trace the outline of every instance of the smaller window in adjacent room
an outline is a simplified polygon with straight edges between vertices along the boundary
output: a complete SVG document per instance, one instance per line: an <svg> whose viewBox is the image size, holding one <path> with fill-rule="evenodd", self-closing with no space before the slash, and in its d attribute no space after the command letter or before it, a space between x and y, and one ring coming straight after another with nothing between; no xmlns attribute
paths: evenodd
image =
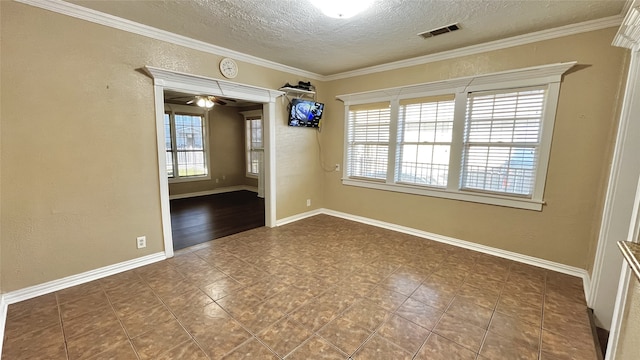
<svg viewBox="0 0 640 360"><path fill-rule="evenodd" d="M246 134L245 138L246 142L246 175L252 177L257 177L259 174L264 150L263 145L263 136L262 117L248 117L245 122L245 126Z"/></svg>
<svg viewBox="0 0 640 360"><path fill-rule="evenodd" d="M166 163L168 176L172 181L201 180L209 176L207 161L206 125L205 116L201 114L192 114L184 112L175 112L170 110L165 113L165 131Z"/></svg>
<svg viewBox="0 0 640 360"><path fill-rule="evenodd" d="M388 160L391 116L390 109L390 103L382 103L352 106L349 110L347 149L347 173L350 177L371 179L384 181L387 177L387 168Z"/></svg>

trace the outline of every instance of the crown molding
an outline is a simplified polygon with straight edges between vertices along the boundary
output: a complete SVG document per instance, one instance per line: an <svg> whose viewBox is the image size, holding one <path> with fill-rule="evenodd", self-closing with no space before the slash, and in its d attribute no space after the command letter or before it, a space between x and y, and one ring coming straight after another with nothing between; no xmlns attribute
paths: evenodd
<svg viewBox="0 0 640 360"><path fill-rule="evenodd" d="M622 25L623 15L618 15L554 28L471 46L403 60L330 75L323 75L292 67L211 44L104 13L60 0L14 0L18 2L87 21L185 47L223 57L231 57L237 60L275 70L297 75L301 77L321 81L331 81L387 71L465 56L527 44ZM625 8L630 7L629 13L634 9L633 5L625 4Z"/></svg>
<svg viewBox="0 0 640 360"><path fill-rule="evenodd" d="M329 81L342 79L365 75L419 65L466 56L518 46L551 39L567 36L618 26L622 23L622 15L617 15L603 18L554 28L494 41L476 45L403 60L336 74L323 77L325 81Z"/></svg>
<svg viewBox="0 0 640 360"><path fill-rule="evenodd" d="M47 10L102 25L139 35L215 55L225 57L230 57L240 61L268 68L293 74L305 78L316 80L323 80L323 76L315 73L285 65L239 52L173 33L129 20L70 3L60 0L14 0L17 2Z"/></svg>
<svg viewBox="0 0 640 360"><path fill-rule="evenodd" d="M615 46L631 49L635 49L638 47L640 40L640 5L637 1L633 1L629 7L618 31L612 43Z"/></svg>

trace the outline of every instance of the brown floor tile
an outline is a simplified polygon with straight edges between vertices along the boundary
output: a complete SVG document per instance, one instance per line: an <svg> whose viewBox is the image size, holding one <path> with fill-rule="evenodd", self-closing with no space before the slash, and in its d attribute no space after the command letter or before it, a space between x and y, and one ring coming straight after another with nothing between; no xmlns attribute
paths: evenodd
<svg viewBox="0 0 640 360"><path fill-rule="evenodd" d="M131 297L123 300L115 301L111 301L111 304L117 315L121 318L127 317L139 311L163 305L162 301L149 289L145 290L139 289L135 297Z"/></svg>
<svg viewBox="0 0 640 360"><path fill-rule="evenodd" d="M459 319L465 320L469 324L486 329L487 329L491 318L493 314L493 310L491 309L476 305L474 300L470 300L465 298L455 298L447 310L446 313L454 316Z"/></svg>
<svg viewBox="0 0 640 360"><path fill-rule="evenodd" d="M261 359L270 360L268 359L277 360L278 358L274 353L263 344L254 338L251 338L246 342L242 344L237 348L230 353L223 357L224 360L236 360L247 359L245 360Z"/></svg>
<svg viewBox="0 0 640 360"><path fill-rule="evenodd" d="M555 334L544 329L542 332L541 359L566 360L574 360L578 359L583 360L596 360L595 346L583 340L568 334L565 336Z"/></svg>
<svg viewBox="0 0 640 360"><path fill-rule="evenodd" d="M121 319L123 325L129 337L134 338L152 330L161 325L175 319L172 313L164 306L162 305L153 308L142 310L130 316Z"/></svg>
<svg viewBox="0 0 640 360"><path fill-rule="evenodd" d="M258 337L261 341L271 348L275 353L281 357L285 357L287 355L311 336L311 332L295 324L289 320L284 319L279 322L266 329L259 334Z"/></svg>
<svg viewBox="0 0 640 360"><path fill-rule="evenodd" d="M177 251L174 258L8 306L3 355L8 359L190 359L250 358L297 359L359 359L404 359L415 355L416 359L488 359L595 360L595 350L586 309L582 279L437 242L324 215L275 228L259 228Z"/></svg>
<svg viewBox="0 0 640 360"><path fill-rule="evenodd" d="M509 336L505 336L489 331L482 346L480 353L480 355L489 359L531 360L537 360L539 352L538 345L532 346L524 342L516 340L516 338Z"/></svg>
<svg viewBox="0 0 640 360"><path fill-rule="evenodd" d="M503 292L500 297L496 308L496 312L508 315L538 326L542 326L542 304L541 302L537 304L524 300L520 297L507 294Z"/></svg>
<svg viewBox="0 0 640 360"><path fill-rule="evenodd" d="M85 334L94 331L100 331L100 330L116 326L119 324L118 319L111 307L106 306L73 318L68 320L63 321L63 327L66 339L71 339L77 336Z"/></svg>
<svg viewBox="0 0 640 360"><path fill-rule="evenodd" d="M252 333L256 334L273 324L285 316L285 314L275 308L270 303L262 302L252 307L251 311L248 311L233 317Z"/></svg>
<svg viewBox="0 0 640 360"><path fill-rule="evenodd" d="M141 359L154 359L161 354L190 339L189 335L175 319L171 319L163 323L155 324L152 330L146 332L132 339L132 342L136 351Z"/></svg>
<svg viewBox="0 0 640 360"><path fill-rule="evenodd" d="M157 360L173 360L177 359L182 360L208 360L208 358L195 342L195 341L190 339L183 343L156 357Z"/></svg>
<svg viewBox="0 0 640 360"><path fill-rule="evenodd" d="M68 302L77 300L79 298L96 293L102 291L102 287L100 281L92 281L87 283L75 286L65 289L56 292L57 299L59 304L63 304Z"/></svg>
<svg viewBox="0 0 640 360"><path fill-rule="evenodd" d="M477 353L486 333L485 329L469 324L468 322L445 313L433 330L433 332L470 350Z"/></svg>
<svg viewBox="0 0 640 360"><path fill-rule="evenodd" d="M432 333L427 340L414 359L415 360L475 360L477 354L457 344L434 333Z"/></svg>
<svg viewBox="0 0 640 360"><path fill-rule="evenodd" d="M365 342L372 332L363 328L343 317L339 317L328 324L317 333L322 337L345 353L351 355Z"/></svg>
<svg viewBox="0 0 640 360"><path fill-rule="evenodd" d="M411 298L409 298L396 312L396 314L426 329L431 330L435 326L442 315L443 312Z"/></svg>
<svg viewBox="0 0 640 360"><path fill-rule="evenodd" d="M376 330L386 319L391 313L375 304L371 301L367 299L362 299L354 304L343 313L342 317L359 326L367 330L372 331Z"/></svg>
<svg viewBox="0 0 640 360"><path fill-rule="evenodd" d="M86 360L138 360L138 357L130 341L128 340L117 344L105 351L89 358Z"/></svg>
<svg viewBox="0 0 640 360"><path fill-rule="evenodd" d="M105 293L101 290L85 295L76 299L68 301L60 305L60 311L63 321L93 311L100 307L110 307L109 301Z"/></svg>
<svg viewBox="0 0 640 360"><path fill-rule="evenodd" d="M2 352L2 358L7 359L18 359L67 360L64 341L63 332L59 323L16 338L4 340Z"/></svg>
<svg viewBox="0 0 640 360"><path fill-rule="evenodd" d="M5 338L16 338L32 332L40 330L47 327L60 324L60 317L57 306L46 306L44 307L35 307L32 312L22 313L20 317L15 316L7 317L5 325L4 334Z"/></svg>
<svg viewBox="0 0 640 360"><path fill-rule="evenodd" d="M403 318L396 315L387 320L378 330L377 334L389 341L399 346L411 354L415 354L427 338L430 332L426 329L419 326Z"/></svg>
<svg viewBox="0 0 640 360"><path fill-rule="evenodd" d="M454 297L457 286L452 286L445 284L436 284L437 278L431 277L428 281L432 282L428 284L425 281L411 296L411 298L442 311L446 310Z"/></svg>
<svg viewBox="0 0 640 360"><path fill-rule="evenodd" d="M471 302L484 308L495 309L500 293L500 292L495 290L475 287L468 284L465 284L459 288L456 294L456 298L461 298Z"/></svg>
<svg viewBox="0 0 640 360"><path fill-rule="evenodd" d="M338 350L321 338L314 336L287 356L285 360L305 360L309 359L328 360L343 360L349 357L345 354Z"/></svg>
<svg viewBox="0 0 640 360"><path fill-rule="evenodd" d="M42 310L47 311L46 309L51 308L57 308L57 299L55 293L44 295L17 303L12 304L8 305L7 314L7 320L13 318L19 317L35 312Z"/></svg>
<svg viewBox="0 0 640 360"><path fill-rule="evenodd" d="M412 359L413 355L400 347L388 341L376 334L375 334L351 357L355 360L391 359L398 360L408 360Z"/></svg>
<svg viewBox="0 0 640 360"><path fill-rule="evenodd" d="M368 300L382 308L388 311L394 311L402 305L408 297L404 295L381 286L375 288L370 292L364 295Z"/></svg>
<svg viewBox="0 0 640 360"><path fill-rule="evenodd" d="M67 340L67 347L69 360L82 359L90 357L111 350L128 340L125 332L121 325L118 323L87 333L83 334Z"/></svg>

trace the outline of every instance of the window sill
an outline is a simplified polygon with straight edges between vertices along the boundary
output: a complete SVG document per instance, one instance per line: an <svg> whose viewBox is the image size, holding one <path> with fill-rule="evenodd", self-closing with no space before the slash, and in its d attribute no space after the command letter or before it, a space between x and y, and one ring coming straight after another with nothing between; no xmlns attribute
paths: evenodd
<svg viewBox="0 0 640 360"><path fill-rule="evenodd" d="M246 174L246 177L249 178L253 179L257 179L259 178L258 174Z"/></svg>
<svg viewBox="0 0 640 360"><path fill-rule="evenodd" d="M211 175L206 175L208 176L193 176L189 177L173 178L169 178L168 180L169 184L176 183L192 182L197 181L202 181L211 180Z"/></svg>
<svg viewBox="0 0 640 360"><path fill-rule="evenodd" d="M342 178L342 184L344 185L361 187L380 190L398 192L417 195L434 197L485 204L538 211L542 211L543 202L535 200L510 197L481 193L476 193L464 191L450 191L445 189L429 188L418 186L403 184L391 184L373 181L347 178Z"/></svg>

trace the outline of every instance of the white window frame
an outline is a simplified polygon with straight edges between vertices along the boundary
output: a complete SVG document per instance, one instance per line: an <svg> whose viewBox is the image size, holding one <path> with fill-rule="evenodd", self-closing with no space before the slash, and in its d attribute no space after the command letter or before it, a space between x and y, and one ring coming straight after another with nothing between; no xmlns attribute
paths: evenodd
<svg viewBox="0 0 640 360"><path fill-rule="evenodd" d="M185 176L181 177L174 172L174 177L167 177L169 183L181 183L185 182L209 180L211 179L211 173L209 163L210 156L209 153L209 146L208 117L208 111L198 107L172 104L165 104L165 113L180 114L184 114L196 116L202 116L203 120L203 135L204 161L207 173L206 175L192 176ZM172 144L176 144L175 124L172 122L171 134ZM176 160L175 151L172 151L173 160L174 164ZM165 155L169 153L165 151Z"/></svg>
<svg viewBox="0 0 640 360"><path fill-rule="evenodd" d="M562 75L577 63L567 62L540 66L428 83L337 96L336 98L343 101L345 106L344 123L344 150L342 183L346 185L465 201L532 210L541 211L544 203L543 198L550 151ZM389 154L397 154L397 132L399 100L451 94L455 95L453 135L451 146L447 187L441 188L395 182L395 159L389 159L386 182L349 177L347 173L348 165L347 146L350 106L381 102L390 102L392 122L390 135ZM464 129L468 94L473 92L505 90L532 86L547 86L545 108L541 126L538 159L536 167L534 188L531 197L466 190L461 189L460 183L461 179Z"/></svg>
<svg viewBox="0 0 640 360"><path fill-rule="evenodd" d="M244 116L245 124L245 145L245 171L246 177L251 178L257 179L259 176L260 168L257 173L253 173L249 171L250 152L264 152L264 122L262 118L262 110L253 110L251 111L245 111L240 113ZM260 120L261 124L261 133L262 131L261 139L263 144L263 148L252 148L252 142L250 136L252 129L248 132L246 128L250 126L252 120Z"/></svg>

